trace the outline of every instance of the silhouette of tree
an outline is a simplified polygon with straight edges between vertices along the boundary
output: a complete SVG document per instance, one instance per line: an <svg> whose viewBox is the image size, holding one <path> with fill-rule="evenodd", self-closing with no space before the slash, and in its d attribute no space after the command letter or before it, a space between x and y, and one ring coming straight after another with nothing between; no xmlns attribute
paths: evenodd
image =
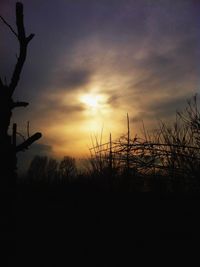
<svg viewBox="0 0 200 267"><path fill-rule="evenodd" d="M59 165L59 173L61 180L66 181L67 181L71 178L75 177L75 176L77 173L77 171L75 159L69 156L65 156L61 161Z"/></svg>
<svg viewBox="0 0 200 267"><path fill-rule="evenodd" d="M44 181L47 177L47 172L48 158L45 156L37 156L39 155L35 156L31 162L31 163L28 170L28 178L32 181Z"/></svg>
<svg viewBox="0 0 200 267"><path fill-rule="evenodd" d="M17 177L16 168L17 162L16 153L23 150L27 149L30 145L41 137L41 133L36 133L30 137L21 144L16 147L16 123L13 132L13 136L10 136L8 132L9 127L13 109L15 108L28 106L28 103L23 101L17 102L13 101L13 94L19 82L21 73L26 59L27 53L27 49L30 42L33 38L35 34L26 35L24 24L23 4L17 1L16 6L16 21L17 31L15 31L9 23L1 16L0 17L1 21L7 26L16 37L19 43L19 55L15 66L9 83L2 81L0 76L0 143L1 155L3 155L4 159L3 161L0 161L0 168L2 176L1 179L1 183L5 186L14 186Z"/></svg>
<svg viewBox="0 0 200 267"><path fill-rule="evenodd" d="M47 178L50 183L56 181L57 181L58 175L58 163L56 159L50 158L48 161L46 168L46 170Z"/></svg>

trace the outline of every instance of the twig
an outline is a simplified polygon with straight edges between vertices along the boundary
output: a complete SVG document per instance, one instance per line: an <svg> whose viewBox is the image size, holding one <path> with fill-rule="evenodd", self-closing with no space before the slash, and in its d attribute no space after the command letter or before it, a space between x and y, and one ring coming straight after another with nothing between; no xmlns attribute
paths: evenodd
<svg viewBox="0 0 200 267"><path fill-rule="evenodd" d="M18 35L17 34L9 23L7 23L7 22L0 14L0 18L7 27L12 31L14 35L18 38Z"/></svg>

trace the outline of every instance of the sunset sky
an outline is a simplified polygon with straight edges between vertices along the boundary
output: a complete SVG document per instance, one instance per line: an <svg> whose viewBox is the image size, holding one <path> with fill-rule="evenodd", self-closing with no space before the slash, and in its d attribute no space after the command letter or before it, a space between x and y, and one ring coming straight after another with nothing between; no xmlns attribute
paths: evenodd
<svg viewBox="0 0 200 267"><path fill-rule="evenodd" d="M114 138L126 132L126 112L130 117L132 134L140 133L142 119L149 130L156 127L158 119L168 121L173 118L176 110L185 106L186 100L199 91L200 85L200 0L47 0L24 0L24 9L25 23L27 34L35 32L35 37L31 42L28 50L28 54L19 85L15 94L15 99L30 102L29 108L16 110L12 120L18 123L18 129L21 133L26 134L26 122L30 121L31 134L37 131L43 132L43 138L29 150L25 157L29 158L35 154L45 154L60 158L65 155L71 155L77 157L82 157L88 155L88 148L91 144L90 139L91 134L100 134L103 127L104 140L107 140L109 133L113 133ZM0 74L3 79L6 75L8 81L13 69L18 51L18 44L15 37L6 26L0 23ZM15 0L0 0L0 14L15 28Z"/></svg>

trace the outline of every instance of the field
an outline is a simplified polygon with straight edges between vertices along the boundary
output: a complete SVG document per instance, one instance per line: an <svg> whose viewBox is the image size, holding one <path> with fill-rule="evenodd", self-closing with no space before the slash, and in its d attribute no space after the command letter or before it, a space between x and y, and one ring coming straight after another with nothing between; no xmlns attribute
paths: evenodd
<svg viewBox="0 0 200 267"><path fill-rule="evenodd" d="M170 257L173 253L178 256L178 251L185 250L194 245L200 236L199 227L199 201L198 196L180 195L171 194L163 195L149 193L127 194L110 194L103 192L88 191L72 188L71 193L69 189L62 188L58 189L48 188L32 188L25 186L18 188L16 216L17 220L17 253L20 264L25 263L29 266L79 266L83 264L91 266L129 266L139 259L142 261L145 259L144 254L154 251L150 256L157 258L156 253L165 253Z"/></svg>

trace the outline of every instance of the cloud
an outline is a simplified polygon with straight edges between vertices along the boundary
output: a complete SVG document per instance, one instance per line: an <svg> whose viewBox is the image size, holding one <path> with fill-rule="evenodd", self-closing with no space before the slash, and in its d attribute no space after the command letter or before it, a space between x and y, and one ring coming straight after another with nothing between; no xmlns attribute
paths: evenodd
<svg viewBox="0 0 200 267"><path fill-rule="evenodd" d="M65 104L65 105L61 103L56 101L54 103L52 100L48 102L37 111L40 112L45 115L50 115L51 113L55 115L55 114L62 115L62 114L66 116L74 114L78 112L82 112L84 109L84 107L82 105L78 104L69 104L71 103Z"/></svg>
<svg viewBox="0 0 200 267"><path fill-rule="evenodd" d="M111 93L110 91L110 94L108 95L110 95L107 101L107 103L113 107L118 107L119 106L120 96L120 95L116 93Z"/></svg>
<svg viewBox="0 0 200 267"><path fill-rule="evenodd" d="M151 110L155 117L156 116L162 117L164 116L175 115L176 111L180 110L181 109L186 106L186 103L189 96L188 97L184 96L179 97L171 98L165 99L167 98L162 99L159 101L150 103L148 109Z"/></svg>
<svg viewBox="0 0 200 267"><path fill-rule="evenodd" d="M71 69L63 70L59 71L54 74L54 82L55 84L58 89L62 89L68 91L72 90L79 89L89 83L91 75L91 71L90 70L86 70L77 68L75 69Z"/></svg>
<svg viewBox="0 0 200 267"><path fill-rule="evenodd" d="M178 97L170 98L171 97L159 99L159 101L152 101L148 103L138 112L136 116L132 117L132 122L141 122L142 120L149 121L147 120L156 122L156 120L160 120L164 121L170 117L171 117L175 118L176 112L176 111L180 111L184 109L187 105L187 100L191 98L191 95L187 94L189 95L183 95Z"/></svg>

